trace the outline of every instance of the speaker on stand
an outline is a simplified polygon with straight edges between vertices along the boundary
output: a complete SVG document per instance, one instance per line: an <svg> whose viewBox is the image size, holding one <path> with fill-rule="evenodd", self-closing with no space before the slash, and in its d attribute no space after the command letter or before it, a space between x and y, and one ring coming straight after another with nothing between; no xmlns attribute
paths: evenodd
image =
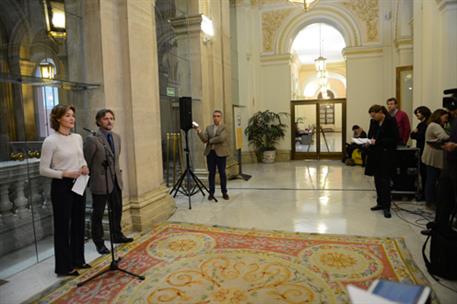
<svg viewBox="0 0 457 304"><path fill-rule="evenodd" d="M184 149L186 157L186 168L170 192L175 198L178 192L178 191L188 197L189 209L191 209L191 196L201 191L204 197L205 195L204 189L209 194L210 194L209 190L197 176L193 172L190 166L190 154L188 136L188 132L192 127L192 97L179 97L180 121L180 125L181 129L185 132L185 149ZM192 187L191 185L191 180L195 181ZM184 178L186 180L185 187L183 184Z"/></svg>

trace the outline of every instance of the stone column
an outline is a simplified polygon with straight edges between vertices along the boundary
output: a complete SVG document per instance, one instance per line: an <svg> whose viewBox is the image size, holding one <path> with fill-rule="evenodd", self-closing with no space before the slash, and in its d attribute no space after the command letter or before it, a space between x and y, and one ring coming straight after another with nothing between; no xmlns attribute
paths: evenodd
<svg viewBox="0 0 457 304"><path fill-rule="evenodd" d="M94 119L96 111L104 107L113 109L116 119L114 131L120 135L122 140L122 149L120 159L120 166L123 171L124 188L123 193L123 223L124 231L132 229L142 231L150 229L154 223L166 220L173 212L175 204L163 183L159 96L157 52L154 10L155 0L132 1L122 0L115 1L107 0L85 1L81 9L82 21L81 28L73 31L68 29L70 35L77 37L69 52L70 72L70 79L101 84L100 88L87 91L80 95L84 106L88 109L86 122L89 128L96 128Z"/></svg>
<svg viewBox="0 0 457 304"><path fill-rule="evenodd" d="M346 110L347 116L347 122L346 129L351 131L351 125L356 124L360 125L366 130L368 130L369 122L368 110L371 105L376 104L385 105L384 93L386 91L382 84L384 79L383 70L383 48L354 47L343 49L343 54L346 59L347 95L347 106ZM350 141L351 132L347 132L346 136L346 140Z"/></svg>
<svg viewBox="0 0 457 304"><path fill-rule="evenodd" d="M441 92L446 89L457 88L457 35L456 31L457 27L457 0L437 0L439 10L441 19L442 43L441 55L442 61L442 75Z"/></svg>
<svg viewBox="0 0 457 304"><path fill-rule="evenodd" d="M124 30L126 35L125 47L127 48L129 77L125 79L125 87L130 96L124 104L128 114L125 120L126 137L124 142L129 156L127 163L130 170L128 181L130 189L130 205L133 227L137 230L149 229L154 222L166 220L171 214L175 207L175 203L168 194L168 190L163 184L163 174L160 123L160 99L159 94L158 71L154 0L147 1L124 1L126 22Z"/></svg>

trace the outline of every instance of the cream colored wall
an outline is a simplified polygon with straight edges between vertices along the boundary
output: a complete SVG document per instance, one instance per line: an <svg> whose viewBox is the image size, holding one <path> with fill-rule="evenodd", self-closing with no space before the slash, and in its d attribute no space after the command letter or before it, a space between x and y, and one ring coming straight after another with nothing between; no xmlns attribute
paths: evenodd
<svg viewBox="0 0 457 304"><path fill-rule="evenodd" d="M432 109L441 106L442 90L446 88L457 87L457 57L455 53L457 46L457 0L417 0L379 1L355 0L350 2L342 0L322 1L309 12L305 13L289 5L285 1L265 0L252 1L242 0L237 2L238 18L238 45L239 59L245 54L251 54L249 63L239 60L239 73L247 73L240 77L240 100L248 101L246 110L249 116L257 110L273 109L289 112L288 98L292 97L291 68L295 65L288 51L294 36L303 26L316 22L325 22L340 30L347 44L344 54L346 61L345 71L347 78L347 130L357 123L367 129L369 121L367 111L372 104L385 104L385 99L396 95L396 67L414 65L414 87L413 104L407 114L413 118L412 110L419 105L429 105ZM288 136L278 148L291 150ZM308 77L302 71L299 77L302 87ZM256 56L257 50L261 54L260 59ZM347 139L352 135L348 132Z"/></svg>
<svg viewBox="0 0 457 304"><path fill-rule="evenodd" d="M260 78L260 89L261 87L260 102L258 105L258 110L270 110L276 112L285 112L290 114L291 87L290 76L289 57L283 58L281 57L272 62L263 63L260 68L261 77ZM290 150L290 143L291 139L290 128L290 118L285 122L288 126L284 140L282 140L277 148L281 150Z"/></svg>
<svg viewBox="0 0 457 304"><path fill-rule="evenodd" d="M434 109L438 108L442 106L442 90L457 87L457 58L456 54L457 46L457 0L422 1L414 0L414 88L413 92L414 100L414 106L426 105Z"/></svg>

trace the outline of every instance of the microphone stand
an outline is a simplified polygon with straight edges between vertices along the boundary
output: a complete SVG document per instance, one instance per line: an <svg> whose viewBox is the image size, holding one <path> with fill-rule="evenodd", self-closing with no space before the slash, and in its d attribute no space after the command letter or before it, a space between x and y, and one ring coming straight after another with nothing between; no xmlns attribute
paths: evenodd
<svg viewBox="0 0 457 304"><path fill-rule="evenodd" d="M108 268L107 268L102 271L97 273L91 277L77 284L77 287L81 287L88 282L110 271L119 271L129 275L137 278L144 281L145 277L126 270L119 267L119 262L121 258L116 259L114 254L113 231L113 218L112 201L109 197L108 186L108 168L110 169L109 172L112 173L112 169L108 160L109 158L109 153L105 144L103 144L104 149L105 153L105 159L102 163L105 173L105 180L106 192L105 194L107 202L108 208L109 230L110 241L111 253L111 262ZM115 188L115 175L111 174L113 185ZM114 163L114 156L113 161Z"/></svg>

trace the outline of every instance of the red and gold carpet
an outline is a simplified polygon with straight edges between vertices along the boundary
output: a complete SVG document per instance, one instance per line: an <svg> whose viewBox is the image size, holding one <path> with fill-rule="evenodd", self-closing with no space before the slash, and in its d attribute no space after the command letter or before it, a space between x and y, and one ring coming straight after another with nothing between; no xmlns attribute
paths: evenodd
<svg viewBox="0 0 457 304"><path fill-rule="evenodd" d="M384 238L259 231L176 223L165 223L155 227L153 231L121 249L122 260L120 266L127 270L145 275L145 281L140 281L119 272L110 272L77 289L76 284L107 266L110 261L106 256L93 263L94 267L77 278L66 282L35 302L38 303L201 303L349 303L345 286L350 283L367 289L372 281L379 278L417 284L429 284L414 263L401 238Z"/></svg>

